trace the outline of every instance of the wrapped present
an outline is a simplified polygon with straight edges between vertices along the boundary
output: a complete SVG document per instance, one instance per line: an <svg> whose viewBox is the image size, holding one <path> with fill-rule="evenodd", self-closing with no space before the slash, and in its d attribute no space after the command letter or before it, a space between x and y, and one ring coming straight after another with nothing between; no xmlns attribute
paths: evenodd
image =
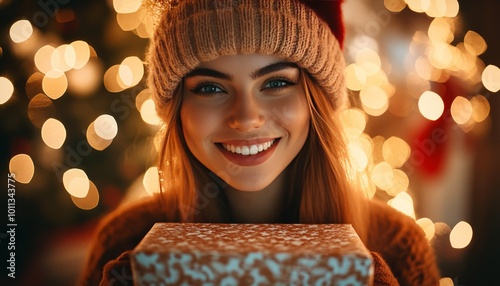
<svg viewBox="0 0 500 286"><path fill-rule="evenodd" d="M350 224L221 224L199 223L157 223L133 251L131 259L135 285L371 285L374 271L372 257Z"/></svg>

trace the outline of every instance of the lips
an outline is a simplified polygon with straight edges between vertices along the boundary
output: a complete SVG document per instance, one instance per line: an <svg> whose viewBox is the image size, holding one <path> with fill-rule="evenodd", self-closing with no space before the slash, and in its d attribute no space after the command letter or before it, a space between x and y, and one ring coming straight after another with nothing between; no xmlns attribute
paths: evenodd
<svg viewBox="0 0 500 286"><path fill-rule="evenodd" d="M276 139L273 139L263 143L254 144L250 145L235 145L224 143L222 143L222 146L228 151L236 154L245 155L243 156L255 155L268 149L272 146L275 140Z"/></svg>
<svg viewBox="0 0 500 286"><path fill-rule="evenodd" d="M271 156L279 142L280 138L267 138L269 139L245 140L236 140L218 143L216 144L223 155L230 161L235 164L242 166L251 166L260 164L264 162Z"/></svg>

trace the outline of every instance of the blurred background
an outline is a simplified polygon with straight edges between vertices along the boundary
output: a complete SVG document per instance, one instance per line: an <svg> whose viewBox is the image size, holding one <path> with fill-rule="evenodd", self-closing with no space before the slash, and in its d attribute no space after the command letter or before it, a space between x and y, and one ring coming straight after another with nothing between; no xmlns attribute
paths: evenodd
<svg viewBox="0 0 500 286"><path fill-rule="evenodd" d="M154 23L137 0L80 1L74 0L0 0L0 175L4 177L1 189L0 264L2 285L73 285L81 267L93 228L99 219L118 205L158 191L154 137L158 124L150 94L145 84L146 66L143 62ZM344 7L347 35L344 52L348 63L345 74L353 105L343 115L350 141L349 147L354 165L369 187L368 196L383 200L415 219L425 232L435 250L443 277L441 285L493 285L499 283L495 271L500 268L498 237L500 233L500 156L499 147L500 121L497 111L500 105L497 93L500 88L500 41L495 27L500 7L500 1L414 0L346 0ZM15 279L9 278L9 249L11 223L15 223ZM9 181L9 173L15 173L15 182ZM8 205L14 197L15 204Z"/></svg>

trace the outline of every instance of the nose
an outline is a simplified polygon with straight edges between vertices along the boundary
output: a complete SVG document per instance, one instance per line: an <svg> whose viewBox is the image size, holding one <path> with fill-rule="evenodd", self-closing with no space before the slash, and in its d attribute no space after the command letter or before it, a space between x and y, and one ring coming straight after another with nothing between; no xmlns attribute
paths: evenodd
<svg viewBox="0 0 500 286"><path fill-rule="evenodd" d="M246 94L240 94L235 98L230 110L228 124L230 128L245 132L260 128L265 123L265 119L264 112L257 99L250 93Z"/></svg>

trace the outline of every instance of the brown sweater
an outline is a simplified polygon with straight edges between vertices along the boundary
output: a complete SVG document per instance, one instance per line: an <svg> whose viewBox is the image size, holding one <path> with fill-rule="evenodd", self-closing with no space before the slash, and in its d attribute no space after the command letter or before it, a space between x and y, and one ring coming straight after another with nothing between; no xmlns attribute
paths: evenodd
<svg viewBox="0 0 500 286"><path fill-rule="evenodd" d="M374 258L375 266L375 274L374 285L439 285L439 273L435 260L434 254L419 226L410 218L403 214L380 202L370 201L369 206L370 222L368 232L369 237L365 243ZM129 257L129 252L135 247L151 228L155 222L167 221L158 196L122 207L112 212L101 221L94 238L91 247L79 285L133 285Z"/></svg>

